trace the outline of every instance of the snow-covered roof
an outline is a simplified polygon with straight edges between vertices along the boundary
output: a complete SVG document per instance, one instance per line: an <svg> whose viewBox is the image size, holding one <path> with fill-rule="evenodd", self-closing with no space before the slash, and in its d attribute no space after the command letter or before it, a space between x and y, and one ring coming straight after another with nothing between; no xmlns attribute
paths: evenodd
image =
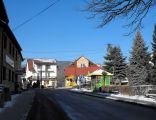
<svg viewBox="0 0 156 120"><path fill-rule="evenodd" d="M36 70L35 67L36 69L36 64L45 65L56 65L56 60L54 59L44 59L40 58L38 59L28 59L27 62L27 70L33 72L37 71Z"/></svg>
<svg viewBox="0 0 156 120"><path fill-rule="evenodd" d="M54 59L48 59L41 58L37 59L33 59L40 62L49 63L56 63L56 60Z"/></svg>
<svg viewBox="0 0 156 120"><path fill-rule="evenodd" d="M100 69L97 70L89 74L89 76L99 75L103 75L104 71L107 75L114 75L104 70Z"/></svg>

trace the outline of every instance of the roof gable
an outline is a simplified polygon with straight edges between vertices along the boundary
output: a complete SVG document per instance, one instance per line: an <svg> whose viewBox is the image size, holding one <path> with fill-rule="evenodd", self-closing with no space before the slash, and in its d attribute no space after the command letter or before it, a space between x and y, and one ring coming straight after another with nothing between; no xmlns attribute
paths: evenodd
<svg viewBox="0 0 156 120"><path fill-rule="evenodd" d="M84 75L88 75L90 73L94 72L96 70L101 69L101 67L94 63L90 61L90 60L83 56L80 57L74 61L74 62L64 69L64 72L65 76L70 76L71 75L75 76ZM88 61L89 63L90 64L86 67L77 67L77 63L80 59L84 59Z"/></svg>
<svg viewBox="0 0 156 120"><path fill-rule="evenodd" d="M87 58L83 56L80 56L80 57L70 64L69 67L75 66L76 68L77 62L78 61L83 58L87 60L88 60L89 64L89 66L95 66L96 64L91 61Z"/></svg>

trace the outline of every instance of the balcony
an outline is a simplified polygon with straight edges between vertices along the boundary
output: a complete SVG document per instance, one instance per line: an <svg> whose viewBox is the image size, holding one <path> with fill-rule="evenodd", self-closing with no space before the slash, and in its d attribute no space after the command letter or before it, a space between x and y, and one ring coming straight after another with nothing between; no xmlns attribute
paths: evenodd
<svg viewBox="0 0 156 120"><path fill-rule="evenodd" d="M46 76L42 76L42 78L40 76L34 76L33 75L32 80L37 80L37 79L41 80L41 78L42 80L47 79L52 79L57 77L55 76L49 76L51 77Z"/></svg>

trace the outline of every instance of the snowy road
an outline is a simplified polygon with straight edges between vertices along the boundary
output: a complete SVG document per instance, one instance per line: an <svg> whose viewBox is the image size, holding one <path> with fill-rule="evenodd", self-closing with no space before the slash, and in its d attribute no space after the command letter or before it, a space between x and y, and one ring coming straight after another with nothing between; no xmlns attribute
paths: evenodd
<svg viewBox="0 0 156 120"><path fill-rule="evenodd" d="M97 98L95 97L86 96L81 94L74 93L66 90L61 89L59 90L41 90L37 91L37 95L34 102L33 106L35 106L33 108L30 112L29 116L27 120L67 120L70 118L73 120L155 120L156 116L156 109L154 109L137 105L130 104L114 101L115 100Z"/></svg>
<svg viewBox="0 0 156 120"><path fill-rule="evenodd" d="M140 106L139 105L135 105L119 102L107 99L103 99L92 97L74 93L68 91L60 90L56 90L54 96L55 94L55 97L59 103L63 108L68 115L68 116L74 120L155 120L156 116L156 110L154 109L149 108Z"/></svg>

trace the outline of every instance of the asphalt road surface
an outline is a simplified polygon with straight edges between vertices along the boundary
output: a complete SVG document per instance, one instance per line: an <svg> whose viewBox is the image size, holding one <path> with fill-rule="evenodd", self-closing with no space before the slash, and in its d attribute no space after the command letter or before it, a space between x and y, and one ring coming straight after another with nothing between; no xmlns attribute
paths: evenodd
<svg viewBox="0 0 156 120"><path fill-rule="evenodd" d="M83 95L70 92L66 90L40 90L42 91L38 91L38 97L35 101L38 99L41 100L40 104L42 106L41 104L45 104L46 107L42 107L42 109L38 110L39 108L33 111L39 111L28 116L34 119L29 119L29 120L42 120L41 117L45 120L53 120L58 119L62 120L70 118L73 120L156 120L156 109L126 103L124 103L112 100L93 97ZM59 109L60 110L55 109L51 109L56 107L51 103L56 101L55 105L57 105ZM43 101L41 98L43 99L47 98L48 100ZM36 116L36 113L38 117L35 118L31 116ZM62 115L62 118L58 118L58 116L61 117ZM44 108L46 110L41 110ZM62 112L62 108L64 112Z"/></svg>
<svg viewBox="0 0 156 120"><path fill-rule="evenodd" d="M35 91L35 95L33 103L31 108L28 114L27 119L28 120L69 120L69 119L65 113L61 108L59 104L56 101L54 97L54 94L52 90L36 89Z"/></svg>

